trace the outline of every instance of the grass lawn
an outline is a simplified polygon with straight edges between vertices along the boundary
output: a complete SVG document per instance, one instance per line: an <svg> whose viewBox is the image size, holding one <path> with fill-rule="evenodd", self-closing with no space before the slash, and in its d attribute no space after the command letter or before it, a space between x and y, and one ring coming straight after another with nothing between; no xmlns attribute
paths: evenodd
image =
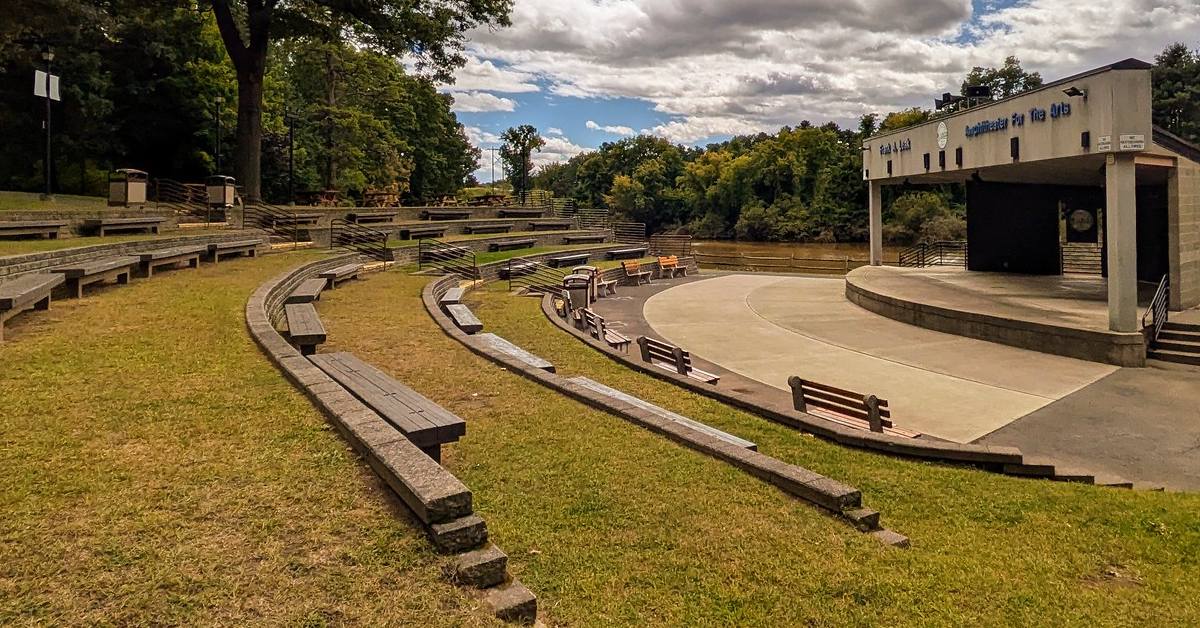
<svg viewBox="0 0 1200 628"><path fill-rule="evenodd" d="M13 318L0 357L0 625L485 625L497 625L462 592L440 579L441 561L395 499L306 400L270 365L248 336L243 315L246 298L262 281L315 255L301 252L166 273L125 287L100 289L81 300L55 302L52 310Z"/></svg>
<svg viewBox="0 0 1200 628"><path fill-rule="evenodd" d="M203 235L219 233L224 233L224 229L189 229L184 230L164 232L157 235L146 234L113 235L102 237L94 236L72 237L65 237L57 239L40 239L0 240L0 256L34 253L48 251L54 251L68 248L88 246L99 244L111 244L123 242L172 238L189 235Z"/></svg>
<svg viewBox="0 0 1200 628"><path fill-rule="evenodd" d="M913 538L910 550L891 549L746 474L503 371L446 338L422 310L419 291L427 280L391 271L327 294L318 306L331 336L327 348L353 351L468 419L468 436L445 452L446 465L471 487L496 542L510 554L512 570L537 592L554 619L577 625L965 625L1196 625L1200 620L1200 496L1140 492L1015 479L972 470L903 460L840 447L746 414L618 366L557 329L542 317L537 300L508 296L499 283L470 300L485 327L554 362L564 375L584 374L759 443L761 451L860 487L866 505L882 511L885 524Z"/></svg>
<svg viewBox="0 0 1200 628"><path fill-rule="evenodd" d="M40 199L40 193L35 193L0 191L0 211L13 210L69 210L73 209L100 210L107 208L107 197L82 196L62 194L54 194L54 201L44 201Z"/></svg>

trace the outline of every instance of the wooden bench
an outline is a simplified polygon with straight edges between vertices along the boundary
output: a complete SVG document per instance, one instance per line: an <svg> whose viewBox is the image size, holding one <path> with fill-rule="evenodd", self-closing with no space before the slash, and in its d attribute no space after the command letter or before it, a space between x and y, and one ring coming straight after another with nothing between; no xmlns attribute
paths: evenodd
<svg viewBox="0 0 1200 628"><path fill-rule="evenodd" d="M327 281L327 289L332 289L336 288L338 284L353 279L357 279L362 268L362 264L358 263L350 263L319 273L317 276Z"/></svg>
<svg viewBox="0 0 1200 628"><path fill-rule="evenodd" d="M563 243L566 244L603 243L609 237L604 234L578 234L576 235L567 235L563 237Z"/></svg>
<svg viewBox="0 0 1200 628"><path fill-rule="evenodd" d="M263 216L263 226L267 226L273 228L277 228L282 226L305 227L316 227L325 214L319 213L307 213L305 214L290 214L282 216L269 215Z"/></svg>
<svg viewBox="0 0 1200 628"><path fill-rule="evenodd" d="M587 265L575 267L572 273L590 275L596 287L596 293L594 298L609 296L616 294L617 279L606 279L604 274L598 267Z"/></svg>
<svg viewBox="0 0 1200 628"><path fill-rule="evenodd" d="M630 248L611 250L607 251L606 254L607 259L613 260L620 259L635 259L644 257L648 249L645 247L633 247L635 248Z"/></svg>
<svg viewBox="0 0 1200 628"><path fill-rule="evenodd" d="M59 273L63 275L68 294L75 298L82 298L84 287L89 285L106 281L115 281L119 284L127 284L131 281L133 270L138 267L140 261L137 257L129 256L121 256L109 258L59 266L50 269L50 272Z"/></svg>
<svg viewBox="0 0 1200 628"><path fill-rule="evenodd" d="M57 273L37 273L24 275L0 282L0 343L4 340L3 324L18 314L27 310L49 310L51 301L51 292L65 281L64 275Z"/></svg>
<svg viewBox="0 0 1200 628"><path fill-rule="evenodd" d="M253 258L257 256L258 249L262 244L262 239L255 239L251 240L245 240L226 242L211 243L207 245L207 253L210 260L214 263L218 263L222 256L242 255Z"/></svg>
<svg viewBox="0 0 1200 628"><path fill-rule="evenodd" d="M682 276L686 277L687 273L686 267L679 265L679 260L676 255L658 257L659 271L659 278L667 277L672 278Z"/></svg>
<svg viewBox="0 0 1200 628"><path fill-rule="evenodd" d="M399 431L411 442L439 464L441 445L458 441L466 432L466 421L350 353L328 353L310 356L311 362Z"/></svg>
<svg viewBox="0 0 1200 628"><path fill-rule="evenodd" d="M36 236L51 239L58 239L62 229L68 224L64 221L8 221L0 223L0 238L27 236Z"/></svg>
<svg viewBox="0 0 1200 628"><path fill-rule="evenodd" d="M201 256L207 252L207 245L185 245L136 254L139 259L140 274L146 277L151 277L156 269L186 263L189 268L198 268Z"/></svg>
<svg viewBox="0 0 1200 628"><path fill-rule="evenodd" d="M479 234L502 233L509 233L515 226L511 223L475 223L469 224L463 226L462 230L464 234Z"/></svg>
<svg viewBox="0 0 1200 628"><path fill-rule="evenodd" d="M401 240L424 239L434 239L444 237L447 230L447 227L429 226L422 226L420 227L407 227L399 229L399 236Z"/></svg>
<svg viewBox="0 0 1200 628"><path fill-rule="evenodd" d="M564 289L555 296L555 305L556 311L560 317L571 320L576 328L583 329L583 323L582 308L577 306L573 301L568 290Z"/></svg>
<svg viewBox="0 0 1200 628"><path fill-rule="evenodd" d="M813 414L842 425L858 429L865 429L878 433L887 433L914 438L920 434L895 427L891 419L891 414L887 400L879 399L873 395L865 395L793 376L787 381L791 388L794 408L798 411Z"/></svg>
<svg viewBox="0 0 1200 628"><path fill-rule="evenodd" d="M742 448L757 452L757 444L735 436L708 425L683 416L641 399L604 385L585 377L577 377L567 380L584 388L638 408L705 434Z"/></svg>
<svg viewBox="0 0 1200 628"><path fill-rule="evenodd" d="M439 221L469 219L472 215L472 210L468 209L428 209L422 211L420 215L422 220Z"/></svg>
<svg viewBox="0 0 1200 628"><path fill-rule="evenodd" d="M492 242L488 244L488 251L493 252L511 250L515 250L533 247L536 243L536 239L528 239L508 240L496 242Z"/></svg>
<svg viewBox="0 0 1200 628"><path fill-rule="evenodd" d="M161 226L167 219L163 217L144 217L142 218L113 218L91 219L83 220L82 227L84 231L95 234L102 237L115 232L125 232L138 231L158 234Z"/></svg>
<svg viewBox="0 0 1200 628"><path fill-rule="evenodd" d="M543 216L545 212L540 209L518 208L504 208L498 210L497 215L502 218L539 218Z"/></svg>
<svg viewBox="0 0 1200 628"><path fill-rule="evenodd" d="M531 231L541 231L570 230L574 225L574 221L570 219L539 219L537 220L529 220L528 224Z"/></svg>
<svg viewBox="0 0 1200 628"><path fill-rule="evenodd" d="M448 304L444 309L447 314L461 330L469 335L473 335L483 330L483 325L481 322L466 305L459 303L457 304Z"/></svg>
<svg viewBox="0 0 1200 628"><path fill-rule="evenodd" d="M465 291L462 287L454 287L446 291L438 300L439 306L444 307L455 304L461 304Z"/></svg>
<svg viewBox="0 0 1200 628"><path fill-rule="evenodd" d="M491 333L487 333L476 336L480 341L489 348L512 357L531 366L552 373L556 371L552 363L517 346L503 338Z"/></svg>
<svg viewBox="0 0 1200 628"><path fill-rule="evenodd" d="M632 341L626 336L608 328L604 318L598 315L589 308L581 308L582 321L585 330L595 338L618 350L627 351Z"/></svg>
<svg viewBox="0 0 1200 628"><path fill-rule="evenodd" d="M511 260L498 270L498 278L503 279L510 279L535 273L538 267L538 263L528 260Z"/></svg>
<svg viewBox="0 0 1200 628"><path fill-rule="evenodd" d="M398 216L398 212L394 211L361 211L348 213L346 217L348 221L357 224L367 224L390 223Z"/></svg>
<svg viewBox="0 0 1200 628"><path fill-rule="evenodd" d="M327 338L326 331L312 303L285 304L285 316L290 342L304 355L311 355L316 352L317 346L324 343Z"/></svg>
<svg viewBox="0 0 1200 628"><path fill-rule="evenodd" d="M716 375L694 368L689 352L680 348L661 341L642 336L637 339L643 361L659 367L665 370L674 372L706 383L716 385L721 378Z"/></svg>
<svg viewBox="0 0 1200 628"><path fill-rule="evenodd" d="M328 285L327 278L315 277L307 279L302 282L286 297L285 304L290 304L311 303L319 301L321 294Z"/></svg>
<svg viewBox="0 0 1200 628"><path fill-rule="evenodd" d="M556 268L568 266L575 264L579 264L587 262L590 258L590 253L583 253L569 254L550 257L546 261L549 266Z"/></svg>
<svg viewBox="0 0 1200 628"><path fill-rule="evenodd" d="M639 261L623 261L621 264L626 278L634 280L635 285L639 285L643 283L651 284L651 271L642 270Z"/></svg>

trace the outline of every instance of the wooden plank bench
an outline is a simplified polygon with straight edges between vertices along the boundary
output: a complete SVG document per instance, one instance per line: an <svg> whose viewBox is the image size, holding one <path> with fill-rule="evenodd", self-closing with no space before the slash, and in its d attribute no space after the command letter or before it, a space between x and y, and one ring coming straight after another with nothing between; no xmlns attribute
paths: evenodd
<svg viewBox="0 0 1200 628"><path fill-rule="evenodd" d="M650 284L652 272L641 269L639 261L623 261L621 264L627 279L633 279L635 285L639 285L643 283Z"/></svg>
<svg viewBox="0 0 1200 628"><path fill-rule="evenodd" d="M282 216L269 215L263 216L264 226L275 228L282 226L307 227L316 227L325 214L319 213L306 213L304 214L290 214Z"/></svg>
<svg viewBox="0 0 1200 628"><path fill-rule="evenodd" d="M575 235L567 235L563 237L563 244L569 244L602 243L606 241L608 236L604 234L577 234Z"/></svg>
<svg viewBox="0 0 1200 628"><path fill-rule="evenodd" d="M680 348L661 341L642 336L637 339L643 361L659 367L706 383L716 385L719 381L719 376L694 368L689 352Z"/></svg>
<svg viewBox="0 0 1200 628"><path fill-rule="evenodd" d="M68 293L71 297L82 298L84 286L107 281L115 281L119 284L127 284L131 281L133 271L138 267L140 262L139 258L131 256L120 256L105 259L93 260L51 268L50 272L59 273L63 275Z"/></svg>
<svg viewBox="0 0 1200 628"><path fill-rule="evenodd" d="M512 250L516 250L524 248L532 248L536 243L536 239L530 238L529 239L507 240L496 242L492 242L488 244L488 251L493 252Z"/></svg>
<svg viewBox="0 0 1200 628"><path fill-rule="evenodd" d="M536 220L529 220L528 224L531 231L543 231L570 230L574 225L574 221L570 219L538 219Z"/></svg>
<svg viewBox="0 0 1200 628"><path fill-rule="evenodd" d="M21 276L0 282L0 343L4 340L4 323L21 312L32 309L42 311L50 309L52 291L66 280L60 273L35 273Z"/></svg>
<svg viewBox="0 0 1200 628"><path fill-rule="evenodd" d="M454 287L446 291L439 299L438 304L443 308L449 305L457 304L461 303L465 292L464 288L458 287Z"/></svg>
<svg viewBox="0 0 1200 628"><path fill-rule="evenodd" d="M262 239L245 240L211 243L207 245L207 254L209 259L214 263L219 263L221 256L226 256L241 255L253 258L257 257L258 248L262 245Z"/></svg>
<svg viewBox="0 0 1200 628"><path fill-rule="evenodd" d="M320 300L320 296L328 284L328 280L320 277L308 278L302 282L286 297L285 304L313 303Z"/></svg>
<svg viewBox="0 0 1200 628"><path fill-rule="evenodd" d="M466 305L459 303L457 304L448 304L444 309L447 314L461 330L469 335L473 335L483 330L483 324Z"/></svg>
<svg viewBox="0 0 1200 628"><path fill-rule="evenodd" d="M472 215L472 210L468 209L429 209L421 211L420 215L422 220L438 221L453 220L462 220L469 219Z"/></svg>
<svg viewBox="0 0 1200 628"><path fill-rule="evenodd" d="M67 221L8 221L0 223L0 238L28 236L36 236L48 239L57 239L60 235L63 228L67 225Z"/></svg>
<svg viewBox="0 0 1200 628"><path fill-rule="evenodd" d="M497 215L501 218L540 218L544 215L545 211L540 209L520 208L502 208L497 211Z"/></svg>
<svg viewBox="0 0 1200 628"><path fill-rule="evenodd" d="M556 371L552 363L515 345L503 338L491 333L487 333L476 336L482 343L492 349L515 358L531 366L552 373Z"/></svg>
<svg viewBox="0 0 1200 628"><path fill-rule="evenodd" d="M576 377L567 380L587 389L628 404L682 425L737 446L753 451L758 451L756 444L703 423L699 422L618 390L612 388L585 377Z"/></svg>
<svg viewBox="0 0 1200 628"><path fill-rule="evenodd" d="M290 341L304 356L315 354L317 346L324 343L327 339L326 331L312 303L285 304L285 317Z"/></svg>
<svg viewBox="0 0 1200 628"><path fill-rule="evenodd" d="M393 211L360 211L348 213L346 217L348 221L357 224L367 224L390 223L395 219L399 212Z"/></svg>
<svg viewBox="0 0 1200 628"><path fill-rule="evenodd" d="M479 234L502 233L509 233L514 227L514 223L475 223L462 226L462 230L464 234Z"/></svg>
<svg viewBox="0 0 1200 628"><path fill-rule="evenodd" d="M156 269L171 266L175 266L186 263L189 268L198 268L201 256L207 252L207 245L183 245L138 254L140 274L146 277L151 277Z"/></svg>
<svg viewBox="0 0 1200 628"><path fill-rule="evenodd" d="M113 218L87 219L82 222L82 229L87 232L96 234L101 237L117 232L146 232L154 234L158 234L162 223L166 222L166 217L142 217L140 218Z"/></svg>
<svg viewBox="0 0 1200 628"><path fill-rule="evenodd" d="M431 226L422 226L418 227L407 227L399 229L399 236L401 240L440 238L444 237L447 230L447 227Z"/></svg>
<svg viewBox="0 0 1200 628"><path fill-rule="evenodd" d="M310 356L311 362L363 403L368 406L435 461L440 463L441 445L458 441L466 432L466 421L350 353L328 353Z"/></svg>
<svg viewBox="0 0 1200 628"><path fill-rule="evenodd" d="M581 329L583 328L583 318L581 308L573 302L569 291L564 289L554 297L556 311L560 317L571 320L575 327Z"/></svg>
<svg viewBox="0 0 1200 628"><path fill-rule="evenodd" d="M687 277L687 267L679 265L679 260L675 254L670 256L658 256L659 272L659 278L667 277L672 278L682 276Z"/></svg>
<svg viewBox="0 0 1200 628"><path fill-rule="evenodd" d="M527 275L532 274L537 270L537 263L526 260L511 260L499 269L498 273L498 277L505 280Z"/></svg>
<svg viewBox="0 0 1200 628"><path fill-rule="evenodd" d="M581 253L568 254L551 257L546 260L547 264L552 267L556 268L585 263L590 259L590 254L586 252Z"/></svg>
<svg viewBox="0 0 1200 628"><path fill-rule="evenodd" d="M635 247L630 248L610 250L606 252L606 258L611 260L622 259L637 259L645 256L648 249L645 247Z"/></svg>
<svg viewBox="0 0 1200 628"><path fill-rule="evenodd" d="M336 288L338 284L353 279L357 279L362 268L362 264L358 263L350 263L319 273L318 277L326 280L328 289L332 289Z"/></svg>
<svg viewBox="0 0 1200 628"><path fill-rule="evenodd" d="M622 334L608 328L605 319L597 314L589 308L580 308L584 329L595 338L618 350L627 351L633 341Z"/></svg>
<svg viewBox="0 0 1200 628"><path fill-rule="evenodd" d="M865 429L878 433L886 433L914 438L921 434L895 427L891 419L891 413L887 400L879 399L873 395L865 395L793 376L787 381L792 390L793 404L797 411L813 414L840 424L857 429Z"/></svg>

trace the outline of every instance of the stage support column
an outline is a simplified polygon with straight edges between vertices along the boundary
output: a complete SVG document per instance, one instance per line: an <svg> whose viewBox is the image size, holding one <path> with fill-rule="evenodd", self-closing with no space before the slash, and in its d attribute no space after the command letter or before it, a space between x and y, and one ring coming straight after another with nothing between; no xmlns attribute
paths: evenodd
<svg viewBox="0 0 1200 628"><path fill-rule="evenodd" d="M1133 332L1138 330L1137 275L1136 182L1134 157L1130 154L1109 154L1106 161L1106 236L1108 240L1108 302L1110 330L1118 332Z"/></svg>
<svg viewBox="0 0 1200 628"><path fill-rule="evenodd" d="M869 181L869 225L870 263L873 267L883 265L882 228L882 184L878 181Z"/></svg>

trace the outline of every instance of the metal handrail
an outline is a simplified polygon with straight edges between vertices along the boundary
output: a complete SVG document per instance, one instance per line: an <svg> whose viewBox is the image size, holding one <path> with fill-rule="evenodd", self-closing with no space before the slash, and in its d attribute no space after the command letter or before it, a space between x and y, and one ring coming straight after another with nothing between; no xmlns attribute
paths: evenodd
<svg viewBox="0 0 1200 628"><path fill-rule="evenodd" d="M953 266L967 266L968 250L966 241L936 241L916 245L901 251L899 257L899 266L904 267Z"/></svg>
<svg viewBox="0 0 1200 628"><path fill-rule="evenodd" d="M504 269L507 276L510 293L523 288L528 292L547 293L561 291L563 279L570 273L566 270L554 268L535 260L520 257L507 259ZM522 272L515 276L512 271L514 263L520 264Z"/></svg>
<svg viewBox="0 0 1200 628"><path fill-rule="evenodd" d="M343 248L353 250L380 261L389 261L391 257L387 244L390 233L373 229L344 220L335 218L331 220L330 231L330 248Z"/></svg>
<svg viewBox="0 0 1200 628"><path fill-rule="evenodd" d="M440 271L444 274L452 274L473 280L479 278L479 272L474 251L466 246L453 245L433 239L420 239L418 243L418 251L417 260L419 269L432 268Z"/></svg>
<svg viewBox="0 0 1200 628"><path fill-rule="evenodd" d="M297 220L298 212L290 211L280 207L262 203L257 203L245 206L242 216L242 228L257 228L262 229L274 235L290 239L294 246L299 244L300 240L299 236L300 228ZM284 224L280 225L278 220L284 219Z"/></svg>
<svg viewBox="0 0 1200 628"><path fill-rule="evenodd" d="M1164 275L1147 310L1143 315L1142 320L1143 329L1146 336L1147 343L1153 343L1157 341L1162 329L1169 317L1169 300L1170 290L1169 275Z"/></svg>

